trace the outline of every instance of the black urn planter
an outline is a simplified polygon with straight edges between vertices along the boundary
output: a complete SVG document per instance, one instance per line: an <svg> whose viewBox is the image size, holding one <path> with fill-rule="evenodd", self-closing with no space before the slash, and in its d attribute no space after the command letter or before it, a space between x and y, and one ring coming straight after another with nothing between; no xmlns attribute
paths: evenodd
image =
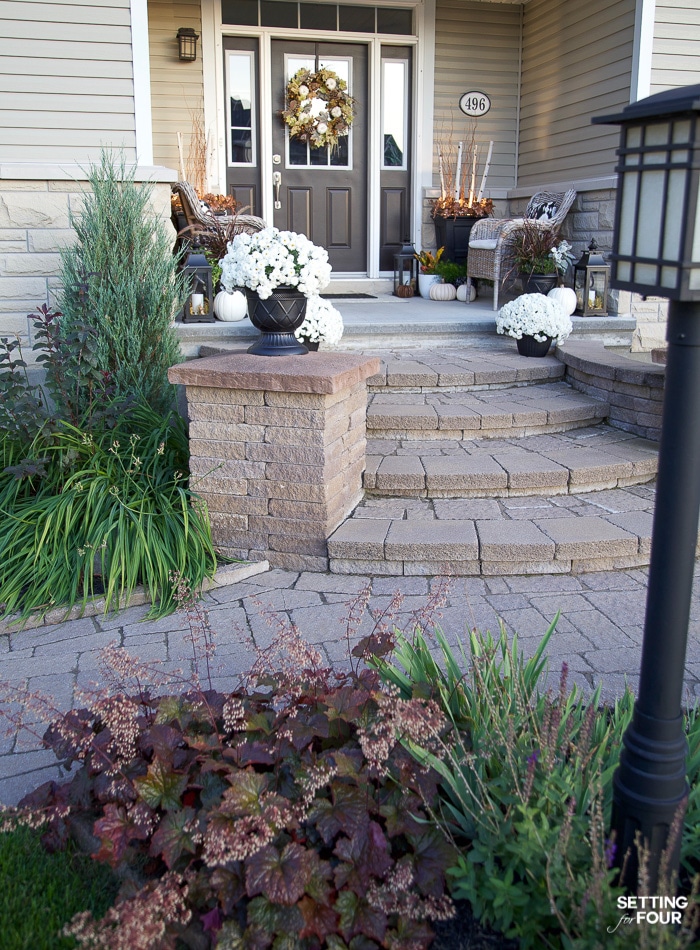
<svg viewBox="0 0 700 950"><path fill-rule="evenodd" d="M521 338L516 340L517 348L519 354L527 357L542 357L546 356L550 348L552 342L552 338L548 337L542 342L536 340L534 336L524 334Z"/></svg>
<svg viewBox="0 0 700 950"><path fill-rule="evenodd" d="M445 247L443 258L461 264L467 261L468 254L470 233L475 223L481 219L469 216L453 217L437 217L433 218L435 230L437 247Z"/></svg>
<svg viewBox="0 0 700 950"><path fill-rule="evenodd" d="M546 295L557 286L557 274L519 274L523 293L540 293Z"/></svg>
<svg viewBox="0 0 700 950"><path fill-rule="evenodd" d="M275 356L306 355L310 350L296 339L293 332L304 323L307 301L306 295L291 287L280 287L275 289L270 297L262 300L256 292L246 288L245 292L248 303L248 315L253 325L262 332L261 338L246 351L256 355Z"/></svg>

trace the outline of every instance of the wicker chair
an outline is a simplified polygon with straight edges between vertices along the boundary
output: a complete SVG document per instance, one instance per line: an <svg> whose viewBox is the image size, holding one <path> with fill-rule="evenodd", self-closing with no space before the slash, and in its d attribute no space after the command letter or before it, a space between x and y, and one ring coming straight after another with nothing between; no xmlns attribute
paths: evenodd
<svg viewBox="0 0 700 950"><path fill-rule="evenodd" d="M493 309L497 311L500 286L511 270L513 263L511 239L522 225L522 219L506 219L496 220L487 218L477 221L470 234L467 264L468 284L470 288L472 279L485 279L493 281L494 290L493 299ZM545 192L538 193L530 200L525 216L531 220L537 221L537 226L547 230L555 234L559 232L564 220L574 201L577 193L573 188L565 193L556 194ZM543 209L553 215L550 217L539 217ZM466 299L470 300L469 290Z"/></svg>
<svg viewBox="0 0 700 950"><path fill-rule="evenodd" d="M179 181L171 186L174 193L179 197L190 234L200 231L210 230L217 224L226 224L232 216L225 215L221 216L215 215L205 207L198 197L193 186L188 181ZM239 213L236 217L236 230L241 232L254 233L266 227L264 220L257 216Z"/></svg>

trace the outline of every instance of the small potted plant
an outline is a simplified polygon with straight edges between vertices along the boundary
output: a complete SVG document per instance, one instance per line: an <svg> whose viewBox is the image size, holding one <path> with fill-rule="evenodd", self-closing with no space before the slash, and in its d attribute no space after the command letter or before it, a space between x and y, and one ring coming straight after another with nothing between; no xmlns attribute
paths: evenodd
<svg viewBox="0 0 700 950"><path fill-rule="evenodd" d="M434 254L429 251L421 251L415 254L415 256L419 264L418 285L420 296L428 298L431 285L442 280L436 268L440 261L444 252L444 247L440 247Z"/></svg>
<svg viewBox="0 0 700 950"><path fill-rule="evenodd" d="M539 293L521 295L501 308L496 319L496 328L498 333L513 337L516 341L519 354L527 356L546 356L552 342L560 343L568 337L573 329L571 320L562 307L553 299Z"/></svg>
<svg viewBox="0 0 700 950"><path fill-rule="evenodd" d="M304 322L295 332L295 337L310 350L318 350L321 343L330 346L336 346L342 338L344 327L341 314L330 302L317 295L308 297Z"/></svg>
<svg viewBox="0 0 700 950"><path fill-rule="evenodd" d="M546 294L555 287L573 259L571 245L549 229L540 227L536 220L525 218L508 239L513 263L510 271L520 277L524 294L539 293Z"/></svg>

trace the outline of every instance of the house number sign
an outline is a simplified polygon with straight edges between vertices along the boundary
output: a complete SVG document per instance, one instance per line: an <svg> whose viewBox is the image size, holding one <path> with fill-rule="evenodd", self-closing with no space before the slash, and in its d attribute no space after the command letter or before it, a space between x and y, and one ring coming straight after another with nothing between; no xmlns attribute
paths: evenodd
<svg viewBox="0 0 700 950"><path fill-rule="evenodd" d="M488 95L479 91L471 91L463 94L459 100L459 106L461 111L466 115L472 117L479 117L484 115L491 109L491 101Z"/></svg>

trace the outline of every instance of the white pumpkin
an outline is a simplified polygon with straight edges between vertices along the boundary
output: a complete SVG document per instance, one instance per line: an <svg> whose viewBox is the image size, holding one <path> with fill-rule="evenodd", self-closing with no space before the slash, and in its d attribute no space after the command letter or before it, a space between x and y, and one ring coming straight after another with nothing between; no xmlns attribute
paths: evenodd
<svg viewBox="0 0 700 950"><path fill-rule="evenodd" d="M247 315L247 302L246 297L241 291L237 290L230 293L222 289L216 296L214 302L214 312L217 319L226 322L236 322L244 319Z"/></svg>
<svg viewBox="0 0 700 950"><path fill-rule="evenodd" d="M465 303L467 300L467 284L465 283L457 287L456 299ZM473 282L470 286L470 291L469 301L472 302L476 299L476 288Z"/></svg>
<svg viewBox="0 0 700 950"><path fill-rule="evenodd" d="M447 283L434 283L430 288L429 295L431 300L453 300L456 298L457 292L453 284Z"/></svg>
<svg viewBox="0 0 700 950"><path fill-rule="evenodd" d="M564 311L567 316L571 316L576 308L577 304L576 294L573 289L566 287L556 287L549 291L547 296L555 300Z"/></svg>

